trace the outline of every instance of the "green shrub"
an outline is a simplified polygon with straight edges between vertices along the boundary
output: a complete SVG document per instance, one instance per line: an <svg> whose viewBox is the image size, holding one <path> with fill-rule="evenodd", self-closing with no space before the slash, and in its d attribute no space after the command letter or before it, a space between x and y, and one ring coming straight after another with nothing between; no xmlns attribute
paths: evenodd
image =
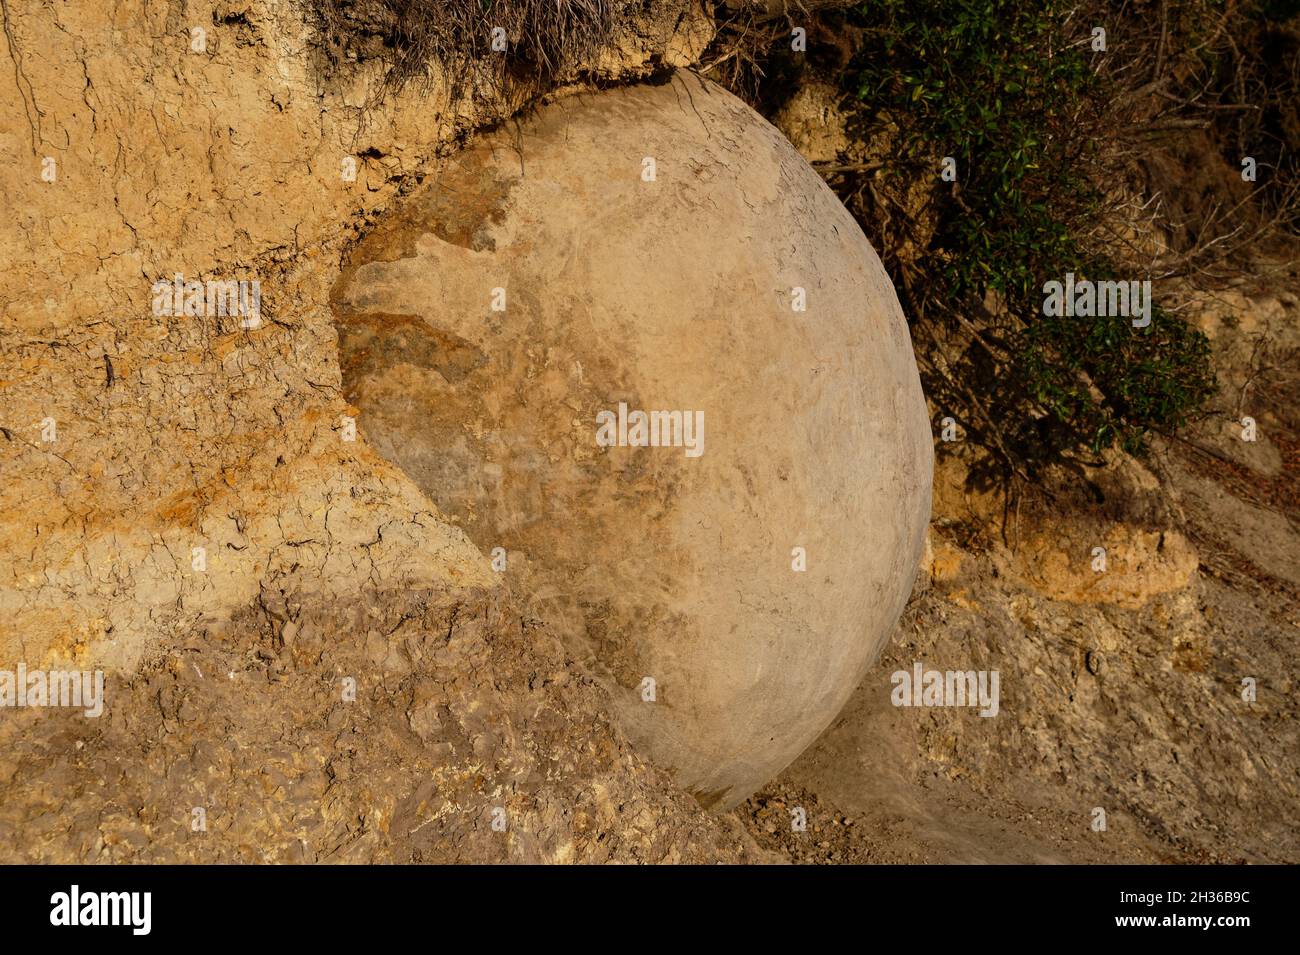
<svg viewBox="0 0 1300 955"><path fill-rule="evenodd" d="M1043 314L1043 283L1071 272L1090 279L1143 279L1143 275L1119 274L1106 256L1089 251L1082 240L1103 210L1104 194L1092 177L1113 91L1095 68L1088 22L1066 17L1072 6L1051 0L871 0L850 18L863 40L845 77L867 114L896 125L899 143L882 176L938 175L938 157L954 157L959 181L943 183L932 240L901 287L919 340L932 322L977 329L981 341L966 355L949 357L940 390L964 391L983 412L966 423L977 433L997 430L996 444L1010 456L1030 461L1081 445L1096 450L1117 442L1136 451L1147 431L1178 428L1215 390L1206 338L1158 307L1148 328L1136 329L1123 317L1050 317ZM935 347L953 338L930 337Z"/></svg>

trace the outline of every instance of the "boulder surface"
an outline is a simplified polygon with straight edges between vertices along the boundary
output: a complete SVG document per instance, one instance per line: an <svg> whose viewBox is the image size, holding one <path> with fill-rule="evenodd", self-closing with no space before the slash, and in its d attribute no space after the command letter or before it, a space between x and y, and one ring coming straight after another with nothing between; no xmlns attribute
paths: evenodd
<svg viewBox="0 0 1300 955"><path fill-rule="evenodd" d="M621 723L634 742L706 806L733 806L792 761L834 718L890 635L914 582L930 508L933 445L906 323L889 279L857 223L782 135L737 98L692 75L560 100L467 146L388 212L354 249L332 293L344 386L365 441L404 470L469 537L610 690Z"/></svg>

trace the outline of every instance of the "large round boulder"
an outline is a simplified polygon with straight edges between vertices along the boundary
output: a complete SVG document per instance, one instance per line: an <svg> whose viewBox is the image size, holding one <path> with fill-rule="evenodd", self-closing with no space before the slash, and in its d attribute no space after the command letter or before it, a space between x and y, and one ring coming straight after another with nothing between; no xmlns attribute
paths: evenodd
<svg viewBox="0 0 1300 955"><path fill-rule="evenodd" d="M734 96L691 75L664 82L560 99L462 149L384 218L355 248L333 292L344 385L365 439L404 470L468 535L612 694L620 721L635 743L707 806L731 807L780 771L829 724L889 637L914 581L929 512L933 446L905 320L888 277L857 224L816 174L774 128Z"/></svg>

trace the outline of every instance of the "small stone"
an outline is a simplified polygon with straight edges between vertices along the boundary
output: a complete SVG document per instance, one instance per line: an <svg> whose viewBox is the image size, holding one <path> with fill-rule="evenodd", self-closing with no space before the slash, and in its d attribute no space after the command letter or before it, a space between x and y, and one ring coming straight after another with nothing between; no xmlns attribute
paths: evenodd
<svg viewBox="0 0 1300 955"><path fill-rule="evenodd" d="M1100 652L1093 650L1086 652L1085 661L1086 667L1089 673L1095 676L1099 674L1104 666L1104 662Z"/></svg>

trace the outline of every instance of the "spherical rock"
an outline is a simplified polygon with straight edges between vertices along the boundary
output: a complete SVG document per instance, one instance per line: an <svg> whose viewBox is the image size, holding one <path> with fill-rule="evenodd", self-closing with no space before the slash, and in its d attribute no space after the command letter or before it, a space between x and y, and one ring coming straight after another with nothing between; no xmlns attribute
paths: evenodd
<svg viewBox="0 0 1300 955"><path fill-rule="evenodd" d="M933 445L906 324L891 284L859 227L823 182L776 130L734 96L691 75L666 82L564 98L465 147L393 210L354 249L333 292L344 386L365 440L398 465L455 521L612 694L618 719L639 748L708 806L733 806L791 762L832 720L891 634L919 566L930 503Z"/></svg>

